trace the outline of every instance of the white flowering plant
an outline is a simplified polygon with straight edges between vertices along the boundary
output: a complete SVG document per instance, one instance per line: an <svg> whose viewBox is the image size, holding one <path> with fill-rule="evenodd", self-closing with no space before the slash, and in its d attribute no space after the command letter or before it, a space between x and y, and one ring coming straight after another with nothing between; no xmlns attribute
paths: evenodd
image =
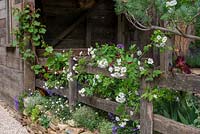
<svg viewBox="0 0 200 134"><path fill-rule="evenodd" d="M113 45L105 44L101 45L97 44L96 48L88 48L88 54L90 58L86 57L80 57L77 62L75 70L77 73L76 77L82 86L83 87L79 90L79 94L83 97L88 96L96 96L110 100L118 102L120 104L116 111L120 113L122 119L126 119L130 117L130 113L125 113L124 110L125 106L131 107L136 110L133 112L138 112L139 109L141 96L139 92L142 77L145 77L145 80L151 82L155 80L162 72L159 70L154 69L155 65L154 64L154 60L151 58L144 57L147 52L154 46L152 44L145 46L143 50L139 50L136 45L131 45L129 50L125 51L125 49L121 47ZM103 73L91 74L85 71L88 66L96 67L105 72L107 72L106 75ZM159 92L151 92L150 94L148 89L147 92L143 97L148 98L146 99L156 96L154 99L158 96L159 98ZM126 123L120 122L120 125L124 125ZM154 87L150 89L153 91Z"/></svg>

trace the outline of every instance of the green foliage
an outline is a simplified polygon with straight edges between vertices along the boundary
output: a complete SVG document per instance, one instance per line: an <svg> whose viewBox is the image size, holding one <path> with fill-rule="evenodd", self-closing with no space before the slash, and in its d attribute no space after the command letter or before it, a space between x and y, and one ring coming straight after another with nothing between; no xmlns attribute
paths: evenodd
<svg viewBox="0 0 200 134"><path fill-rule="evenodd" d="M43 41L43 37L46 32L45 26L40 23L39 19L40 15L39 16L38 10L34 11L29 4L26 4L24 8L25 9L19 10L21 9L14 9L14 15L16 19L19 23L18 27L15 29L14 34L16 38L13 43L13 47L14 46L18 47L23 59L26 60L33 62L33 61L35 57L35 47L42 46L40 47L45 47L47 46L45 42ZM31 47L28 46L31 45Z"/></svg>
<svg viewBox="0 0 200 134"><path fill-rule="evenodd" d="M112 126L113 128L114 124L108 121L104 120L101 122L100 122L98 127L100 134L112 134Z"/></svg>
<svg viewBox="0 0 200 134"><path fill-rule="evenodd" d="M190 1L192 0L173 0L173 2L168 0L115 0L115 9L118 14L121 13L126 13L130 16L134 16L135 19L140 22L147 25L151 25L153 18L151 17L155 17L151 13L153 9L156 9L157 13L157 14L161 19L169 22L169 26L173 26L178 24L178 23L182 22L186 24L190 24L193 22L195 22L195 19L194 19L198 13L199 12L200 0Z"/></svg>
<svg viewBox="0 0 200 134"><path fill-rule="evenodd" d="M65 121L71 118L71 115L69 107L68 102L66 99L56 96L52 96L51 98L50 96L44 105L44 107L46 111L50 111L53 115L61 121Z"/></svg>
<svg viewBox="0 0 200 134"><path fill-rule="evenodd" d="M36 106L32 109L31 114L31 120L34 121L35 121L39 118L40 114L40 110L38 106Z"/></svg>
<svg viewBox="0 0 200 134"><path fill-rule="evenodd" d="M87 128L92 131L98 128L98 127L100 120L98 115L95 111L88 107L84 106L82 107L81 107L78 109L73 113L72 112L72 117L76 123L77 122L80 126L86 127L84 128Z"/></svg>
<svg viewBox="0 0 200 134"><path fill-rule="evenodd" d="M175 93L171 91L170 92L168 91L166 95L154 101L154 107L155 107L154 111L159 114L163 115L168 118L178 121L187 125L191 125L196 127L200 127L200 107L199 98L192 95L193 94L179 93Z"/></svg>
<svg viewBox="0 0 200 134"><path fill-rule="evenodd" d="M49 124L51 120L48 116L44 115L41 115L39 119L39 122L43 127L48 128L49 126Z"/></svg>
<svg viewBox="0 0 200 134"><path fill-rule="evenodd" d="M200 67L200 53L198 54L193 54L189 56L186 57L186 63L191 67L198 67L196 68Z"/></svg>
<svg viewBox="0 0 200 134"><path fill-rule="evenodd" d="M23 92L18 96L17 100L18 98L19 105L18 103L19 112L23 113L24 109L24 100L23 100L26 96L27 98L28 93L27 95L27 92Z"/></svg>

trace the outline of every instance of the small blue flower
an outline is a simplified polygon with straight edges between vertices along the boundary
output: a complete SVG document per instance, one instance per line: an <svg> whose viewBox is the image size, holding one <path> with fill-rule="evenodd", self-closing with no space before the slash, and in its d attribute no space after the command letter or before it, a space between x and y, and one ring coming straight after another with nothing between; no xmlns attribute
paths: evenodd
<svg viewBox="0 0 200 134"><path fill-rule="evenodd" d="M19 110L19 101L17 96L15 96L14 99L14 106L17 111Z"/></svg>
<svg viewBox="0 0 200 134"><path fill-rule="evenodd" d="M124 49L124 44L117 44L117 47L121 49Z"/></svg>
<svg viewBox="0 0 200 134"><path fill-rule="evenodd" d="M112 134L117 134L118 126L113 126L112 129Z"/></svg>

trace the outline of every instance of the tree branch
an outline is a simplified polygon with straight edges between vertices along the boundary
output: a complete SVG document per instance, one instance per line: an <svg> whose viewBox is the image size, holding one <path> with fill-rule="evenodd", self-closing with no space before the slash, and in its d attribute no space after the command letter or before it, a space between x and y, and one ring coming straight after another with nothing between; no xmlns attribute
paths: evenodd
<svg viewBox="0 0 200 134"><path fill-rule="evenodd" d="M165 32L169 32L177 35L184 36L182 37L198 40L200 40L200 37L198 36L193 35L185 33L184 34L181 30L180 32L179 29L173 30L175 29L169 29L164 27L154 26L155 25L149 26L145 26L138 21L137 21L133 15L129 15L128 13L125 13L125 15L127 19L133 26L142 31L156 30L160 30Z"/></svg>

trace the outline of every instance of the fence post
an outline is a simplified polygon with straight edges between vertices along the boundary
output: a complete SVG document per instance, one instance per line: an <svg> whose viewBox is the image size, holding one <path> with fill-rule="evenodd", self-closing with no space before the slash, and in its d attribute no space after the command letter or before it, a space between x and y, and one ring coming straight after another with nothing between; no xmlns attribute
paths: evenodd
<svg viewBox="0 0 200 134"><path fill-rule="evenodd" d="M75 63L75 62L72 57L70 57L69 62L69 72L73 73L72 74L73 81L69 81L69 97L68 95L70 109L73 110L75 105L76 105L77 99L78 98L77 95L78 95L77 82L73 77L75 76L75 71L74 73L73 67Z"/></svg>
<svg viewBox="0 0 200 134"><path fill-rule="evenodd" d="M140 130L141 134L153 134L153 104L150 102L144 99L141 99L140 106L141 104L140 109ZM146 87L147 87L151 85L145 81L145 78L142 78L141 87L141 94L143 93Z"/></svg>

